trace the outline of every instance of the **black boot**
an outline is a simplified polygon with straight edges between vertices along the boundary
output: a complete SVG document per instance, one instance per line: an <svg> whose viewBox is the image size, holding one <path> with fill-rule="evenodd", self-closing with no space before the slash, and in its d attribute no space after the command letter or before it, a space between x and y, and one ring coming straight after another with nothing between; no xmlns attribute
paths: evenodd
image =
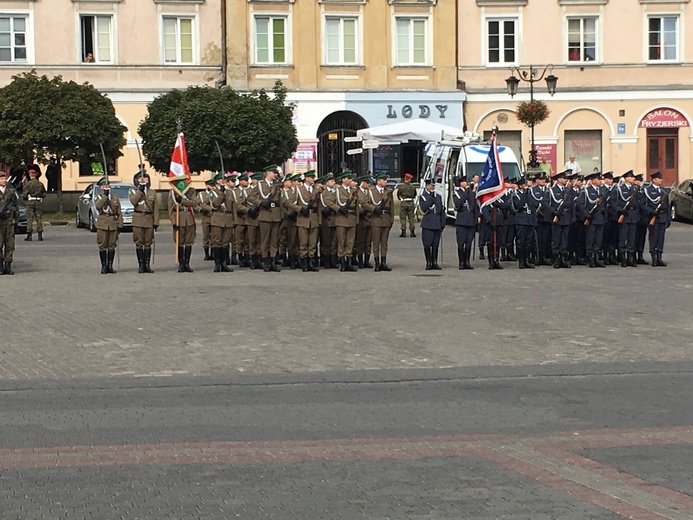
<svg viewBox="0 0 693 520"><path fill-rule="evenodd" d="M389 272L393 270L388 266L386 261L386 257L380 257L380 270L383 271Z"/></svg>
<svg viewBox="0 0 693 520"><path fill-rule="evenodd" d="M259 263L259 255L255 254L251 254L253 255L249 255L250 259L250 269L255 270L260 269L261 267Z"/></svg>
<svg viewBox="0 0 693 520"><path fill-rule="evenodd" d="M464 247L460 248L459 246L457 250L458 254L458 269L461 270L465 269L465 252Z"/></svg>
<svg viewBox="0 0 693 520"><path fill-rule="evenodd" d="M416 238L416 235L414 230L411 230L410 233L410 237L412 238Z"/></svg>
<svg viewBox="0 0 693 520"><path fill-rule="evenodd" d="M465 248L465 260L464 269L467 270L473 270L474 268L471 264L471 262L472 246L469 246Z"/></svg>
<svg viewBox="0 0 693 520"><path fill-rule="evenodd" d="M374 258L375 265L374 270L375 272L379 272L381 271L381 267L380 258L376 256Z"/></svg>
<svg viewBox="0 0 693 520"><path fill-rule="evenodd" d="M493 251L491 246L487 246L487 258L489 267L489 270L493 270L496 269L496 263L494 259L494 256Z"/></svg>
<svg viewBox="0 0 693 520"><path fill-rule="evenodd" d="M4 262L4 274L7 275L14 275L14 271L11 268L12 262Z"/></svg>
<svg viewBox="0 0 693 520"><path fill-rule="evenodd" d="M319 272L319 264L318 260L314 257L310 258L309 259L309 271L312 272Z"/></svg>
<svg viewBox="0 0 693 520"><path fill-rule="evenodd" d="M642 252L638 252L637 255L637 259L636 261L638 265L649 265L647 261L644 258L644 253Z"/></svg>
<svg viewBox="0 0 693 520"><path fill-rule="evenodd" d="M525 249L525 259L526 265L528 269L533 269L536 267L535 258L535 253L534 248L529 248Z"/></svg>
<svg viewBox="0 0 693 520"><path fill-rule="evenodd" d="M484 252L484 248L483 246L479 246L479 258L480 260L484 260L485 258Z"/></svg>
<svg viewBox="0 0 693 520"><path fill-rule="evenodd" d="M4 275L4 261L2 260L0 260L0 275Z"/></svg>
<svg viewBox="0 0 693 520"><path fill-rule="evenodd" d="M496 254L495 256L492 254L490 255L494 257L493 264L494 262L494 269L498 270L502 270L503 268L503 267L500 263L498 258ZM492 252L493 251L489 252L492 253Z"/></svg>
<svg viewBox="0 0 693 520"><path fill-rule="evenodd" d="M561 256L560 258L560 253L555 253L554 255L553 266L556 270L557 269L562 267Z"/></svg>
<svg viewBox="0 0 693 520"><path fill-rule="evenodd" d="M281 266L287 268L291 266L290 257L291 255L288 253L284 253L281 257Z"/></svg>
<svg viewBox="0 0 693 520"><path fill-rule="evenodd" d="M400 238L404 238L408 235L406 235L406 230L404 229L402 229L400 234L399 236Z"/></svg>
<svg viewBox="0 0 693 520"><path fill-rule="evenodd" d="M527 267L525 260L525 250L519 247L517 249L518 268L521 269L526 269Z"/></svg>
<svg viewBox="0 0 693 520"><path fill-rule="evenodd" d="M231 255L230 264L231 265L241 266L238 258L238 254L236 251L232 251Z"/></svg>
<svg viewBox="0 0 693 520"><path fill-rule="evenodd" d="M144 250L137 247L136 252L136 253L138 261L138 273L143 274L141 273L145 273L144 266Z"/></svg>
<svg viewBox="0 0 693 520"><path fill-rule="evenodd" d="M113 263L115 255L115 251L114 250L110 250L108 251L107 252L107 269L109 274L116 274L116 272L113 267Z"/></svg>
<svg viewBox="0 0 693 520"><path fill-rule="evenodd" d="M567 253L561 253L562 263L562 267L567 268L571 268L571 256L570 254L566 252Z"/></svg>
<svg viewBox="0 0 693 520"><path fill-rule="evenodd" d="M203 260L206 261L214 260L214 258L211 254L210 256L210 248L206 246L204 247L203 248L204 252L204 256Z"/></svg>
<svg viewBox="0 0 693 520"><path fill-rule="evenodd" d="M354 258L352 257L347 257L347 271L353 272L357 272L358 270L358 265L353 262Z"/></svg>
<svg viewBox="0 0 693 520"><path fill-rule="evenodd" d="M627 253L622 253L621 256L620 264L622 268L628 267Z"/></svg>
<svg viewBox="0 0 693 520"><path fill-rule="evenodd" d="M26 235L25 241L32 241L32 233L27 233L27 237Z"/></svg>
<svg viewBox="0 0 693 520"><path fill-rule="evenodd" d="M589 268L595 268L596 266L596 255L592 253L588 254L588 264Z"/></svg>
<svg viewBox="0 0 693 520"><path fill-rule="evenodd" d="M433 269L432 265L431 256L431 248L429 247L425 247L424 250L426 261L426 265L425 270L429 270Z"/></svg>
<svg viewBox="0 0 693 520"><path fill-rule="evenodd" d="M217 247L211 247L212 257L214 261L214 268L213 272L217 273L221 272L222 267L221 248Z"/></svg>
<svg viewBox="0 0 693 520"><path fill-rule="evenodd" d="M184 246L180 246L176 249L178 249L178 265L177 272L182 273L186 272L185 271L185 250Z"/></svg>
<svg viewBox="0 0 693 520"><path fill-rule="evenodd" d="M185 262L184 264L185 272L190 273L194 272L193 271L190 266L190 261L192 253L192 246L184 246L184 254Z"/></svg>
<svg viewBox="0 0 693 520"><path fill-rule="evenodd" d="M108 252L104 250L99 250L99 255L101 263L101 274L108 274L107 259L107 254Z"/></svg>
<svg viewBox="0 0 693 520"><path fill-rule="evenodd" d="M636 254L634 253L628 253L628 263L629 267L637 267Z"/></svg>
<svg viewBox="0 0 693 520"><path fill-rule="evenodd" d="M299 259L299 265L303 273L304 272L308 272L309 270L307 261L307 257L300 256Z"/></svg>
<svg viewBox="0 0 693 520"><path fill-rule="evenodd" d="M604 268L607 266L606 265L605 261L601 258L599 253L594 253L595 266L598 268Z"/></svg>
<svg viewBox="0 0 693 520"><path fill-rule="evenodd" d="M369 268L367 269L373 268L373 266L370 262L370 254L364 254L363 267L364 268Z"/></svg>
<svg viewBox="0 0 693 520"><path fill-rule="evenodd" d="M668 264L663 261L662 259L662 255L661 251L656 253L657 257L657 265L660 267L667 267Z"/></svg>
<svg viewBox="0 0 693 520"><path fill-rule="evenodd" d="M507 248L507 260L512 262L517 261L518 261L518 257L514 254L514 247L512 246Z"/></svg>
<svg viewBox="0 0 693 520"><path fill-rule="evenodd" d="M333 269L337 269L339 267L340 263L340 262L339 258L337 254L333 254L331 257L331 264Z"/></svg>
<svg viewBox="0 0 693 520"><path fill-rule="evenodd" d="M435 270L442 270L442 268L437 264L438 252L439 248L437 247L432 247L431 250L431 255L432 269Z"/></svg>
<svg viewBox="0 0 693 520"><path fill-rule="evenodd" d="M43 233L44 232L40 231L38 233L38 241L42 241L44 240L43 237Z"/></svg>
<svg viewBox="0 0 693 520"><path fill-rule="evenodd" d="M345 272L346 270L346 257L339 257L340 268L340 272Z"/></svg>
<svg viewBox="0 0 693 520"><path fill-rule="evenodd" d="M499 261L501 262L505 262L508 261L506 250L505 248L500 248L500 257Z"/></svg>
<svg viewBox="0 0 693 520"><path fill-rule="evenodd" d="M150 248L146 248L144 249L143 249L144 271L146 273L150 273L150 274L154 272L151 268L150 261L151 263L151 259L152 249Z"/></svg>
<svg viewBox="0 0 693 520"><path fill-rule="evenodd" d="M294 253L290 253L289 256L289 266L291 270L301 267L300 264L299 257L298 255Z"/></svg>

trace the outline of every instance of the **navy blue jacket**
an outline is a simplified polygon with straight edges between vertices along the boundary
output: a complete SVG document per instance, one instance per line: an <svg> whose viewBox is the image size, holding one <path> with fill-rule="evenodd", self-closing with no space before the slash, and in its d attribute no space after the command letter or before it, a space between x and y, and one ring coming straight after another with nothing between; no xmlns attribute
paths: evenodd
<svg viewBox="0 0 693 520"><path fill-rule="evenodd" d="M629 186L624 183L615 188L615 201L619 216L623 215L624 217L622 223L629 224L637 224L639 219L639 213L637 207L637 192L634 185Z"/></svg>
<svg viewBox="0 0 693 520"><path fill-rule="evenodd" d="M549 188L549 200L551 208L551 222L556 217L558 217L558 221L554 223L560 225L571 225L573 218L573 199L572 201L570 190L567 186L562 188L557 184Z"/></svg>
<svg viewBox="0 0 693 520"><path fill-rule="evenodd" d="M511 209L515 216L514 221L515 225L534 226L536 225L536 205L531 203L532 196L529 192L529 190L522 191L518 189L513 191L510 201Z"/></svg>
<svg viewBox="0 0 693 520"><path fill-rule="evenodd" d="M457 211L455 223L458 226L464 226L475 227L478 222L478 217L480 213L478 209L478 205L475 192L470 189L466 190L458 187L453 190L453 203L456 211Z"/></svg>
<svg viewBox="0 0 693 520"><path fill-rule="evenodd" d="M649 224L652 217L655 216L655 224L660 223L669 223L671 218L668 193L668 190L652 184L641 190L643 196L642 203L643 201L642 210Z"/></svg>
<svg viewBox="0 0 693 520"><path fill-rule="evenodd" d="M533 186L528 191L528 202L535 208L535 212L538 222L551 222L552 218L550 205L548 201L549 200L548 189L544 187L544 191L540 186Z"/></svg>
<svg viewBox="0 0 693 520"><path fill-rule="evenodd" d="M592 224L597 225L604 225L606 221L606 200L607 191L603 187L599 189L591 185L582 191L580 199L580 204L582 216L579 218L583 221L589 219Z"/></svg>
<svg viewBox="0 0 693 520"><path fill-rule="evenodd" d="M423 216L421 220L421 228L424 229L440 230L444 228L446 223L446 218L443 205L442 200L439 194L435 193L432 194L424 190L419 197L419 206L423 213Z"/></svg>

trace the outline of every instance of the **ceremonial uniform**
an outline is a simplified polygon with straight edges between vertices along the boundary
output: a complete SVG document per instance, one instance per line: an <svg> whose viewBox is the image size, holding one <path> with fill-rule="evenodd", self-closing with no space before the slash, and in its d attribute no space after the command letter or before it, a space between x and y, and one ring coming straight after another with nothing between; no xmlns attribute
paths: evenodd
<svg viewBox="0 0 693 520"><path fill-rule="evenodd" d="M551 177L557 182L549 190L549 200L552 218L551 231L551 247L553 258L553 264L554 268L558 268L563 267L567 268L571 267L570 260L568 256L568 244L569 232L574 216L573 200L571 197L570 188L561 185L557 180L566 178L566 172L562 172Z"/></svg>
<svg viewBox="0 0 693 520"><path fill-rule="evenodd" d="M636 225L635 242L636 263L639 265L647 265L647 262L644 258L644 252L649 221L647 213L645 210L645 188L641 185L644 178L644 174L638 174L635 178L639 184L636 183L637 195L636 194L637 209L639 217Z"/></svg>
<svg viewBox="0 0 693 520"><path fill-rule="evenodd" d="M511 210L514 215L514 221L516 233L516 238L518 265L519 269L534 268L535 266L531 259L531 252L534 247L534 230L537 224L536 215L537 205L532 203L532 197L530 190L518 189L512 192L510 199ZM518 182L521 186L525 184L525 179L521 179Z"/></svg>
<svg viewBox="0 0 693 520"><path fill-rule="evenodd" d="M260 200L259 202L257 183L248 187L245 191L245 200L247 208L246 225L247 223L247 235L248 249L251 261L251 269L259 269L263 267L260 261L261 256L260 235L260 226L258 218L260 210L259 208ZM250 177L256 180L262 177L262 174L254 174Z"/></svg>
<svg viewBox="0 0 693 520"><path fill-rule="evenodd" d="M426 270L439 270L442 268L437 264L438 253L442 231L446 224L446 218L442 199L438 193L428 191L428 188L433 188L432 181L428 179L426 189L419 196L419 207L423 213L421 221L422 235L422 242L426 259Z"/></svg>
<svg viewBox="0 0 693 520"><path fill-rule="evenodd" d="M461 179L457 178L452 182L456 186L453 192L453 202L456 213L455 223L458 254L459 268L467 270L472 269L470 259L472 251L474 238L479 219L480 213L474 191L469 187L465 188L459 187Z"/></svg>
<svg viewBox="0 0 693 520"><path fill-rule="evenodd" d="M295 199L296 193L296 188L292 186L291 188L284 187L281 192L280 199L283 218L280 228L279 251L279 255L282 260L282 266L294 269L299 266L299 232L297 226L297 212L288 206ZM301 174L295 174L287 179L292 182L301 180Z"/></svg>
<svg viewBox="0 0 693 520"><path fill-rule="evenodd" d="M210 197L213 209L212 220L211 240L212 248L212 255L215 261L214 272L232 272L233 270L229 267L230 259L227 253L230 247L230 243L233 237L233 229L236 210L234 198L233 189L228 189L224 186L220 186L211 191Z"/></svg>
<svg viewBox="0 0 693 520"><path fill-rule="evenodd" d="M486 204L481 210L483 234L485 241L484 246L486 246L489 269L502 269L499 260L498 250L499 250L501 236L500 231L504 223L505 211L508 203L502 197L489 204Z"/></svg>
<svg viewBox="0 0 693 520"><path fill-rule="evenodd" d="M13 255L15 248L15 226L16 222L19 217L19 210L17 202L17 196L15 188L8 181L4 186L0 185L0 274L13 275L14 273L11 267L13 260ZM0 170L0 177L6 180L7 176L6 172Z"/></svg>
<svg viewBox="0 0 693 520"><path fill-rule="evenodd" d="M606 205L606 219L602 247L605 262L610 265L617 265L616 254L618 247L618 222L619 216L616 201L616 187L605 183L604 186L606 193L605 201ZM612 172L608 172L604 174L604 179L613 178Z"/></svg>
<svg viewBox="0 0 693 520"><path fill-rule="evenodd" d="M138 273L153 273L150 264L155 231L158 227L159 223L159 210L156 192L152 189L146 183L130 189L129 194L130 201L134 208L132 223L133 229L133 240L135 244L139 267ZM144 175L142 172L136 177L141 180Z"/></svg>
<svg viewBox="0 0 693 520"><path fill-rule="evenodd" d="M98 213L95 224L97 237L97 242L101 264L101 274L116 273L113 267L113 263L118 242L119 233L123 226L123 221L121 205L118 197L105 189L108 184L108 178L104 177L97 183L103 190L95 202L96 209Z"/></svg>
<svg viewBox="0 0 693 520"><path fill-rule="evenodd" d="M415 237L415 206L414 202L416 198L416 189L410 182L413 177L410 173L405 173L405 181L397 187L397 197L400 203L400 211L399 216L400 220L401 232L400 237L406 237L407 222L409 227L411 237Z"/></svg>
<svg viewBox="0 0 693 520"><path fill-rule="evenodd" d="M26 241L32 241L34 219L36 222L36 230L38 234L38 240L43 242L43 224L42 220L43 208L43 201L46 195L46 191L44 185L37 178L33 177L27 182L22 191L22 196L25 202L26 209L27 231ZM34 173L34 170L29 171Z"/></svg>
<svg viewBox="0 0 693 520"><path fill-rule="evenodd" d="M534 185L529 190L529 203L533 206L537 221L537 225L535 231L537 260L536 265L548 265L551 254L551 226L552 220L548 189L546 186Z"/></svg>
<svg viewBox="0 0 693 520"><path fill-rule="evenodd" d="M570 261L572 265L585 265L585 259L586 255L585 246L585 228L584 224L585 216L583 212L583 208L580 202L583 190L584 189L573 186L570 189L571 203L574 211L572 222L569 229L568 245L568 249L570 256ZM575 174L573 177L577 177Z"/></svg>
<svg viewBox="0 0 693 520"><path fill-rule="evenodd" d="M361 205L370 213L370 221L372 241L372 248L374 259L376 272L385 271L392 271L387 262L389 234L394 221L393 190L381 185L378 185L371 188L361 201ZM383 173L375 175L376 183L384 184L387 179L387 175Z"/></svg>
<svg viewBox="0 0 693 520"><path fill-rule="evenodd" d="M359 186L355 189L357 190L358 216L354 244L354 258L351 260L360 267L369 268L373 267L370 263L370 254L373 243L373 231L371 223L372 212L368 208L370 186L364 188L363 183L370 183L370 176L358 177Z"/></svg>
<svg viewBox="0 0 693 520"><path fill-rule="evenodd" d="M280 194L281 186L278 180L269 181L266 179L258 182L257 187L257 194L259 202L259 214L258 218L260 231L260 252L263 258L264 268L265 272L280 272L280 267L276 265L276 256L278 251L279 237L279 229L282 219L282 214L280 204Z"/></svg>
<svg viewBox="0 0 693 520"><path fill-rule="evenodd" d="M211 226L212 210L210 196L213 180L204 181L207 186L205 190L198 193L199 208L201 216L201 225L203 241L204 261L213 260L213 258L210 254L211 240L210 236L211 230Z"/></svg>
<svg viewBox="0 0 693 520"><path fill-rule="evenodd" d="M303 271L317 272L318 268L315 258L316 253L319 227L319 220L317 198L322 190L313 185L306 182L296 188L293 200L287 203L287 207L296 213L296 227L298 231L299 253L299 263ZM304 174L305 177L314 179L315 175L315 171L309 171Z"/></svg>
<svg viewBox="0 0 693 520"><path fill-rule="evenodd" d="M241 267L251 267L251 257L249 249L248 218L248 208L247 195L248 187L242 185L247 183L248 177L246 173L242 173L238 178L239 186L232 189L235 211L236 211L235 218L236 225L234 238L235 240L235 250L238 256L238 265Z"/></svg>
<svg viewBox="0 0 693 520"><path fill-rule="evenodd" d="M598 187L590 184L582 191L579 203L581 210L581 226L586 227L585 238L585 248L588 260L589 267L606 267L599 256L602 245L604 229L606 221L606 205L605 200L608 194L608 192L604 186ZM594 174L587 177L589 179L599 176Z"/></svg>
<svg viewBox="0 0 693 520"><path fill-rule="evenodd" d="M194 189L190 186L182 196L177 193L173 190L170 191L168 205L169 218L172 224L174 241L178 244L177 258L178 262L178 272L193 272L189 264L196 233L196 223L194 213L194 209L199 206Z"/></svg>
<svg viewBox="0 0 693 520"><path fill-rule="evenodd" d="M649 219L648 223L649 229L649 249L651 257L651 267L666 267L667 265L662 259L663 250L666 230L669 226L671 222L671 216L669 200L667 190L653 183L644 188L644 201L643 209ZM661 172L655 172L649 177L652 179L661 179Z"/></svg>
<svg viewBox="0 0 693 520"><path fill-rule="evenodd" d="M332 179L332 174L328 173L323 179L326 184L325 190L319 195L320 223L320 253L321 259L325 268L337 268L338 259L337 250L336 219L336 211L332 208L336 203L336 187L327 187L327 182Z"/></svg>
<svg viewBox="0 0 693 520"><path fill-rule="evenodd" d="M615 188L615 201L619 216L618 218L619 230L619 252L621 256L621 267L635 267L635 235L636 227L639 217L637 209L637 191L634 185L624 182ZM630 171L623 175L624 179L629 178L633 179L633 172Z"/></svg>
<svg viewBox="0 0 693 520"><path fill-rule="evenodd" d="M355 233L357 224L357 215L356 211L357 207L357 194L356 189L344 184L337 187L335 192L335 196L330 206L336 213L335 221L337 241L337 253L340 259L340 271L356 271L357 267L353 265L351 256L354 246ZM340 180L344 178L351 178L351 173L345 172L340 176Z"/></svg>

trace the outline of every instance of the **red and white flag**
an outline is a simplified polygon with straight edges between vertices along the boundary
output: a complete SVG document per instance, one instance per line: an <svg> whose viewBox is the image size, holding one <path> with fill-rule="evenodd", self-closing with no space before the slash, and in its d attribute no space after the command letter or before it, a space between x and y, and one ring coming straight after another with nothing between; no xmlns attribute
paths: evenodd
<svg viewBox="0 0 693 520"><path fill-rule="evenodd" d="M169 181L176 192L182 195L188 188L191 182L190 174L184 136L182 132L178 134L173 151L168 174Z"/></svg>

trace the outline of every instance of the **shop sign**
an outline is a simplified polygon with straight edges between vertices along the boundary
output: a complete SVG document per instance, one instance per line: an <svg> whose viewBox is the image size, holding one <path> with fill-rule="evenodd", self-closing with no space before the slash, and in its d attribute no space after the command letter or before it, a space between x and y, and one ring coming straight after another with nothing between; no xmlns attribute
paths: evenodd
<svg viewBox="0 0 693 520"><path fill-rule="evenodd" d="M688 127L689 125L688 120L679 112L673 109L665 108L660 108L650 111L640 122L640 128L673 128Z"/></svg>
<svg viewBox="0 0 693 520"><path fill-rule="evenodd" d="M399 114L404 118L408 119L413 117L425 119L430 117L432 113L431 106L429 105L416 105L414 106L406 104L399 108ZM387 105L387 113L386 117L389 119L395 119L399 117L398 112L398 108L395 108L395 105ZM441 119L445 119L445 114L448 109L448 105L436 105L432 108L437 112L437 116Z"/></svg>

